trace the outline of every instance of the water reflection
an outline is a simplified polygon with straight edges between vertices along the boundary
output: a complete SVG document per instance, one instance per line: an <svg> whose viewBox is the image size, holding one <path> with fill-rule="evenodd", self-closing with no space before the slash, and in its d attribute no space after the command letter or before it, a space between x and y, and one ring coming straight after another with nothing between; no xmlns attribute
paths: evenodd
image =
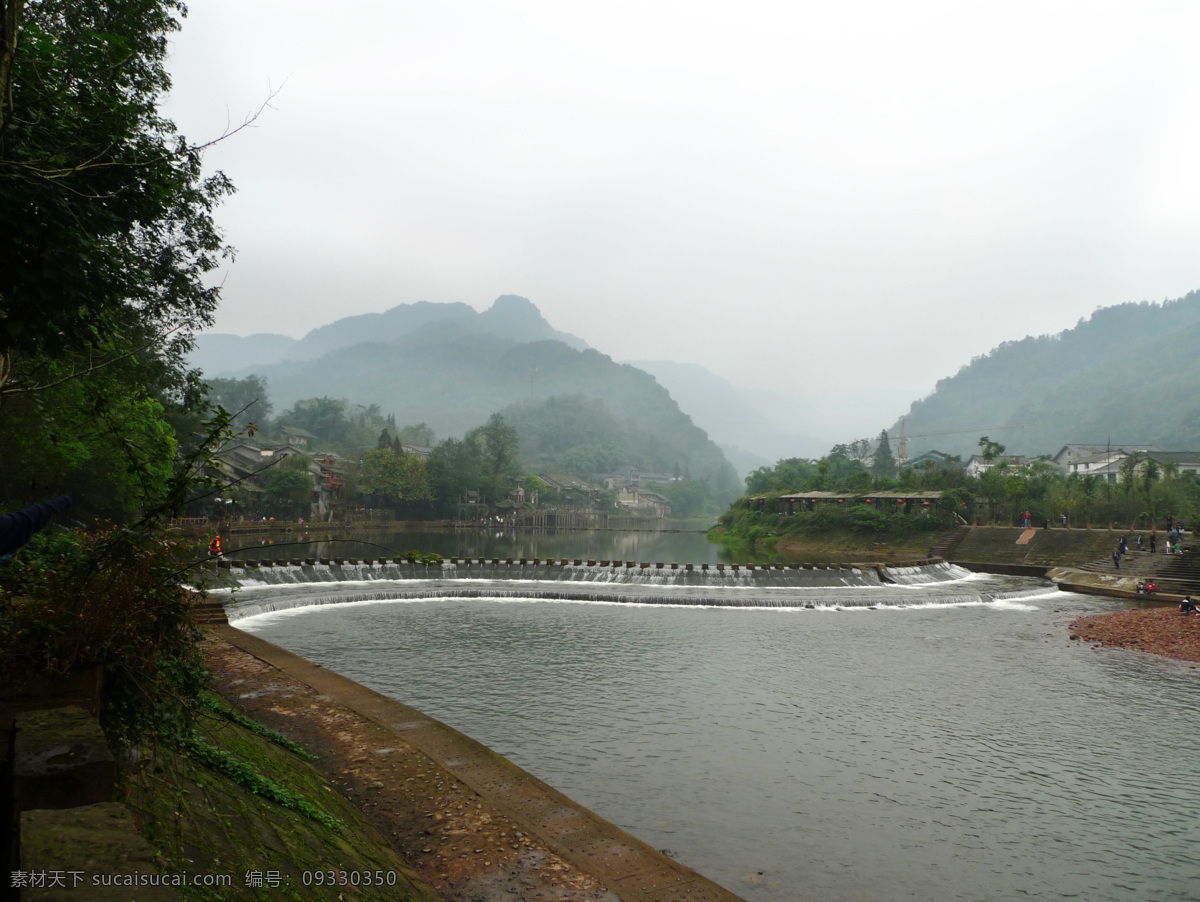
<svg viewBox="0 0 1200 902"><path fill-rule="evenodd" d="M338 557L373 558L402 556L411 550L457 558L582 558L632 560L640 562L733 563L735 558L721 546L709 542L703 532L637 532L621 530L484 530L471 528L412 531L382 530L357 531L351 536L341 532L313 530L250 536L231 536L226 540L227 556L233 559L275 559ZM751 556L741 555L740 560L751 562Z"/></svg>

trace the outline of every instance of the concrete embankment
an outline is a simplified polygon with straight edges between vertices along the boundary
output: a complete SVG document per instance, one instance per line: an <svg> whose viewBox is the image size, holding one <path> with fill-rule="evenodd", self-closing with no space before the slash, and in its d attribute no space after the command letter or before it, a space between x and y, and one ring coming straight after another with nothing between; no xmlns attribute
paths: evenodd
<svg viewBox="0 0 1200 902"><path fill-rule="evenodd" d="M303 658L227 625L214 624L208 656L218 691L249 714L318 753L321 768L413 865L420 875L448 899L495 900L506 899L652 902L738 902L738 897L592 813L481 744L443 724Z"/></svg>
<svg viewBox="0 0 1200 902"><path fill-rule="evenodd" d="M952 563L974 571L1049 578L1064 590L1141 601L1147 600L1136 592L1137 581L1153 579L1159 583L1158 600L1165 602L1178 601L1182 595L1195 591L1192 586L1200 586L1200 558L1193 552L1175 556L1136 551L1137 536L1142 536L1144 548L1149 549L1149 532L1100 529L1025 529L1005 527L975 527L958 543L950 557ZM1112 554L1122 534L1126 537L1129 553L1121 556L1121 569L1112 564Z"/></svg>

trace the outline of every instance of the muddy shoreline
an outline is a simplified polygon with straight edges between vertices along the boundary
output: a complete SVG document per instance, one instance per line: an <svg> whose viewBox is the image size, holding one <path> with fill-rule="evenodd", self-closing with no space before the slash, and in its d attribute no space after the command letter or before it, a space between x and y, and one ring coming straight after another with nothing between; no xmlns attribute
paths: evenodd
<svg viewBox="0 0 1200 902"><path fill-rule="evenodd" d="M1070 639L1094 643L1098 647L1109 647L1135 650L1200 665L1200 616L1182 616L1175 606L1138 609L1086 616L1077 619L1070 624Z"/></svg>

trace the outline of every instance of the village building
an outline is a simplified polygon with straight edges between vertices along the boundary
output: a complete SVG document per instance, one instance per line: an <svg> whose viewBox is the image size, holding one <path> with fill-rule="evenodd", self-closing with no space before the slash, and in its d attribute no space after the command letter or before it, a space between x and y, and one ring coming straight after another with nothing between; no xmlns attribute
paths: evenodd
<svg viewBox="0 0 1200 902"><path fill-rule="evenodd" d="M654 491L634 486L624 486L617 489L616 496L617 503L630 512L642 516L654 518L664 518L669 517L671 508L669 500Z"/></svg>
<svg viewBox="0 0 1200 902"><path fill-rule="evenodd" d="M1011 472L1027 470L1037 458L1032 459L1021 455L1000 455L989 461L980 455L972 455L964 466L964 471L968 476L977 477L983 473L995 468L1003 467Z"/></svg>
<svg viewBox="0 0 1200 902"><path fill-rule="evenodd" d="M1139 476L1144 475L1146 460L1154 460L1161 470L1171 469L1180 474L1187 473L1200 474L1200 452L1194 451L1167 452L1154 450L1149 445L1113 447L1105 445L1067 444L1052 459L1059 471L1066 475L1093 476L1103 481L1114 483L1120 482L1129 466L1124 462L1133 455L1140 460L1134 472Z"/></svg>

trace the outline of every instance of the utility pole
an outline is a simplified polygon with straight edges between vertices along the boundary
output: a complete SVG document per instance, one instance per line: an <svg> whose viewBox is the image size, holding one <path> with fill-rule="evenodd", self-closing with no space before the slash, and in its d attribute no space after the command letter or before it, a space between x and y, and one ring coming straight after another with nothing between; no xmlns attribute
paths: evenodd
<svg viewBox="0 0 1200 902"><path fill-rule="evenodd" d="M906 424L906 417L902 417L900 435L898 441L897 470L899 472L904 466L908 458L907 447Z"/></svg>

